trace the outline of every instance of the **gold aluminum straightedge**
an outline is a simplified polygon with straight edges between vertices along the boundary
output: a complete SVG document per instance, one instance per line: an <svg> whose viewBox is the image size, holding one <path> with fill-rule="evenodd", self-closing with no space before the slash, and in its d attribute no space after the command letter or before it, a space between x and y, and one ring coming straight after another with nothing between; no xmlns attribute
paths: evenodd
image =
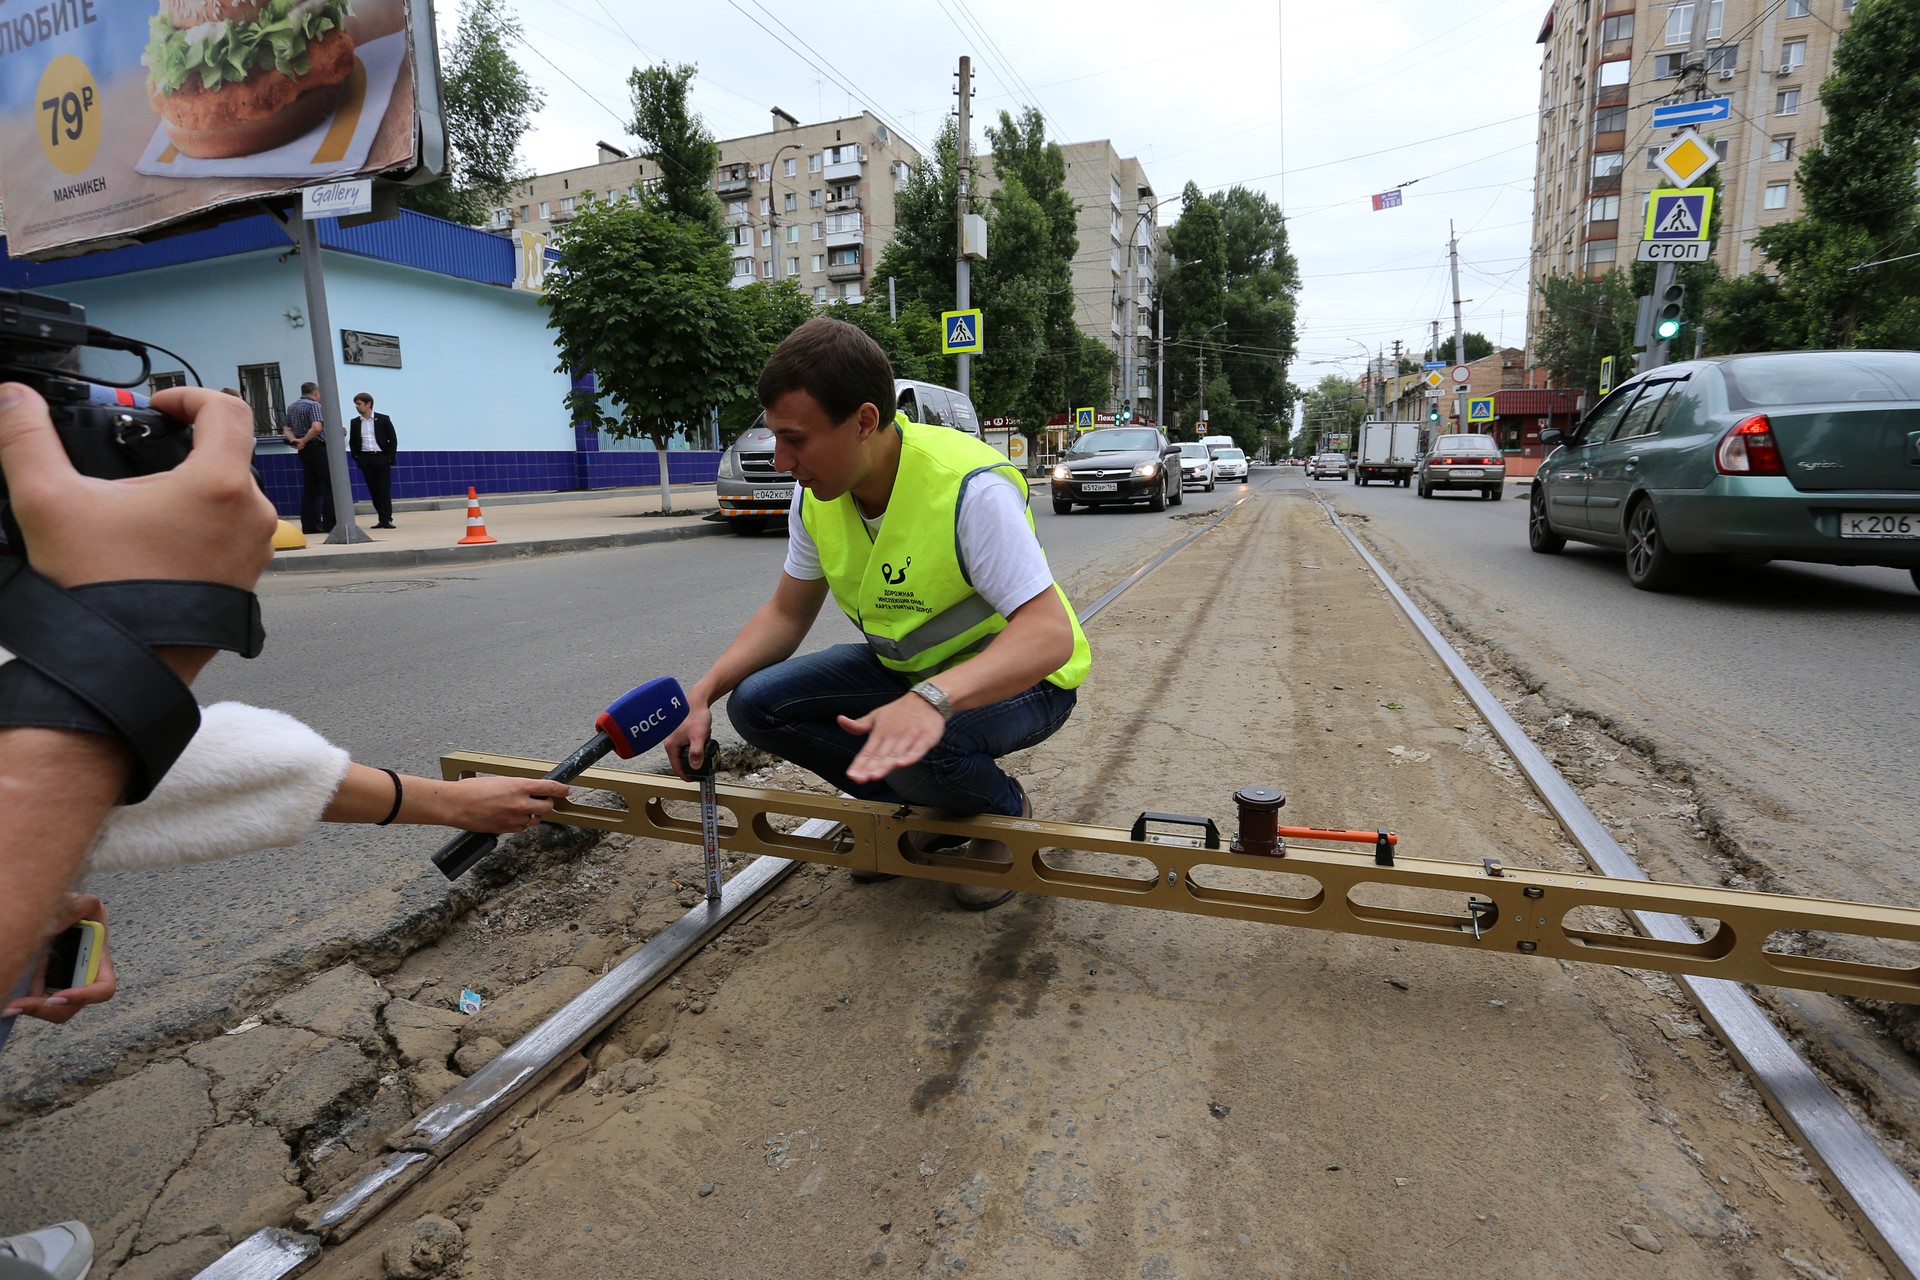
<svg viewBox="0 0 1920 1280"><path fill-rule="evenodd" d="M894 805L812 793L729 785L716 788L723 811L720 848L739 855L792 858L823 865L958 883L1004 886L1024 892L1514 954L1605 964L1920 1004L1920 965L1901 967L1802 955L1786 949L1807 931L1920 944L1920 910L1397 855L1390 866L1377 865L1372 854L1306 846L1290 833L1283 856L1248 855L1163 839L1134 840L1126 829L996 816L947 821ZM698 814L699 786L670 776L589 768L573 784L616 794L626 809L569 800L557 806L548 821L653 839L702 844L700 820L668 813L669 802ZM1574 918L1588 910L1662 912L1695 918L1706 938L1687 944L1606 929L1601 918ZM910 831L990 837L1014 851L1011 867L953 855L903 856ZM549 761L458 751L442 757L448 780L477 774L538 778L554 767ZM803 837L779 829L813 817L843 825L834 837Z"/></svg>

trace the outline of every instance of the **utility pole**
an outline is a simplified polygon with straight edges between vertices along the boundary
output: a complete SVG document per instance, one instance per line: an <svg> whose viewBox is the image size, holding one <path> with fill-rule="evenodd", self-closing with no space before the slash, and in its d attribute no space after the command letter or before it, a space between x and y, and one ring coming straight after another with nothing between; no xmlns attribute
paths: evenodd
<svg viewBox="0 0 1920 1280"><path fill-rule="evenodd" d="M1124 334L1125 349L1122 362L1122 373L1121 404L1130 406L1133 398L1134 380L1133 366L1136 350L1134 248L1130 241L1126 248L1127 258L1125 280L1125 295L1126 323ZM1136 218L1135 229L1136 236L1138 223Z"/></svg>
<svg viewBox="0 0 1920 1280"><path fill-rule="evenodd" d="M1465 366L1464 341L1459 276L1457 240L1451 218L1449 228L1449 239L1450 266L1453 300L1455 366ZM1455 423L1454 430L1462 432L1467 431L1467 404L1468 388L1463 384L1456 387Z"/></svg>
<svg viewBox="0 0 1920 1280"><path fill-rule="evenodd" d="M958 187L956 230L956 309L970 309L970 261L965 255L966 220L970 209L970 132L971 58L963 55L958 63L958 89L957 175ZM964 395L970 395L970 355L962 353L957 356L956 388Z"/></svg>
<svg viewBox="0 0 1920 1280"><path fill-rule="evenodd" d="M1710 0L1694 0L1688 50L1683 73L1696 101L1705 97L1705 45L1711 14ZM1650 340L1638 371L1660 367L1669 362L1670 345L1668 340L1650 332ZM1677 267L1671 260L1657 263L1652 295L1656 308L1676 279Z"/></svg>
<svg viewBox="0 0 1920 1280"><path fill-rule="evenodd" d="M1400 372L1400 364L1403 344L1401 340L1395 338L1394 345L1393 384L1397 393L1398 379ZM1400 414L1398 394L1392 398L1393 412L1393 421L1398 422Z"/></svg>

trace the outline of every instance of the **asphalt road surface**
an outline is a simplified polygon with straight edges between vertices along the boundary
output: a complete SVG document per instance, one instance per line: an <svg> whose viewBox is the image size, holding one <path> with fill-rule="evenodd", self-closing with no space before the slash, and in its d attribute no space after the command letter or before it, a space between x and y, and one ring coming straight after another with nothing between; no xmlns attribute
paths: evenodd
<svg viewBox="0 0 1920 1280"><path fill-rule="evenodd" d="M467 748L557 760L591 736L594 714L621 691L653 676L672 675L690 684L770 591L782 560L782 536L708 538L447 569L276 575L263 579L261 594L269 638L264 655L250 663L222 655L196 684L201 701L237 700L284 710L312 724L359 761L432 776L443 751ZM448 832L438 829L323 826L297 847L185 868L95 877L92 887L108 902L121 995L54 1034L25 1026L0 1060L0 1092L36 1096L66 1080L84 1077L161 1038L229 1025L234 1005L346 957L403 953L434 933L448 910L449 885L427 860ZM1056 517L1037 483L1034 516L1057 576L1081 608L1193 526L1185 517L1226 506L1249 490L1236 484L1188 494L1183 505L1162 516L1127 507ZM810 649L853 638L846 623L829 608L807 642Z"/></svg>
<svg viewBox="0 0 1920 1280"><path fill-rule="evenodd" d="M1412 489L1314 482L1372 545L1386 553L1402 583L1443 610L1466 631L1502 647L1551 702L1600 713L1695 771L1736 818L1756 857L1771 862L1794 891L1902 904L1920 900L1911 842L1920 820L1913 780L1920 769L1920 736L1913 731L1914 708L1920 705L1920 663L1914 662L1920 599L1906 571L1788 564L1726 569L1685 593L1653 594L1629 586L1618 553L1572 544L1559 557L1531 554L1526 544L1526 488L1515 484L1498 505L1467 493L1420 500Z"/></svg>

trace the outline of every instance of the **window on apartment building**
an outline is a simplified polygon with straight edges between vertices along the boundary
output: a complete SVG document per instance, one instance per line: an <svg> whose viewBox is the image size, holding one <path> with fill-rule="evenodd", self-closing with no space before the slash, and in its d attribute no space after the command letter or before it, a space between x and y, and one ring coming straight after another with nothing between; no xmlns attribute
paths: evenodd
<svg viewBox="0 0 1920 1280"><path fill-rule="evenodd" d="M1597 108L1594 118L1594 134L1624 131L1627 126L1628 108L1624 105Z"/></svg>
<svg viewBox="0 0 1920 1280"><path fill-rule="evenodd" d="M548 219L551 217L550 202L542 201L539 205L539 216L543 219Z"/></svg>
<svg viewBox="0 0 1920 1280"><path fill-rule="evenodd" d="M640 197L640 185L636 183L630 185L627 189L626 194L627 200L638 200Z"/></svg>
<svg viewBox="0 0 1920 1280"><path fill-rule="evenodd" d="M528 220L529 209L528 205L524 204L518 207L518 218L522 221Z"/></svg>
<svg viewBox="0 0 1920 1280"><path fill-rule="evenodd" d="M737 226L729 229L729 242L734 246L747 246L751 244L752 229L745 226Z"/></svg>
<svg viewBox="0 0 1920 1280"><path fill-rule="evenodd" d="M797 176L797 157L786 157L784 161L784 175L790 177Z"/></svg>
<svg viewBox="0 0 1920 1280"><path fill-rule="evenodd" d="M837 286L839 297L843 300L851 302L859 302L862 295L861 283L857 281L843 282Z"/></svg>
<svg viewBox="0 0 1920 1280"><path fill-rule="evenodd" d="M824 224L820 222L815 222L811 224L810 239L815 240L821 239L824 231Z"/></svg>
<svg viewBox="0 0 1920 1280"><path fill-rule="evenodd" d="M1785 182L1767 184L1764 190L1763 208L1771 210L1776 209L1785 209L1787 202L1789 184Z"/></svg>
<svg viewBox="0 0 1920 1280"><path fill-rule="evenodd" d="M1787 0L1785 15L1788 18L1810 17L1810 0Z"/></svg>
<svg viewBox="0 0 1920 1280"><path fill-rule="evenodd" d="M1654 59L1653 79L1678 78L1682 73L1687 55L1683 53L1657 54Z"/></svg>
<svg viewBox="0 0 1920 1280"><path fill-rule="evenodd" d="M772 167L771 162L762 162L759 166L759 175L762 181L770 180L772 173Z"/></svg>
<svg viewBox="0 0 1920 1280"><path fill-rule="evenodd" d="M788 225L785 229L786 233L786 241L789 243L798 243L801 238L801 227L796 223Z"/></svg>
<svg viewBox="0 0 1920 1280"><path fill-rule="evenodd" d="M762 247L770 247L772 243L773 230L771 227L761 228L761 243Z"/></svg>
<svg viewBox="0 0 1920 1280"><path fill-rule="evenodd" d="M789 212L796 212L798 207L798 196L796 192L789 192L784 194L784 211Z"/></svg>
<svg viewBox="0 0 1920 1280"><path fill-rule="evenodd" d="M797 277L800 272L800 258L796 257L788 257L786 261L786 270L789 278Z"/></svg>
<svg viewBox="0 0 1920 1280"><path fill-rule="evenodd" d="M1783 42L1781 49L1781 69L1799 69L1805 65L1807 53L1807 41L1802 39Z"/></svg>
<svg viewBox="0 0 1920 1280"><path fill-rule="evenodd" d="M808 171L811 173L816 173L820 171L822 167L822 158L820 154L815 153L808 156Z"/></svg>
<svg viewBox="0 0 1920 1280"><path fill-rule="evenodd" d="M858 198L858 182L853 183L842 183L829 188L828 195L829 200L836 202Z"/></svg>
<svg viewBox="0 0 1920 1280"><path fill-rule="evenodd" d="M862 214L858 211L829 214L826 220L826 229L829 233L846 232L859 232L862 228Z"/></svg>
<svg viewBox="0 0 1920 1280"><path fill-rule="evenodd" d="M1669 5L1665 34L1665 43L1669 45L1689 43L1692 35L1695 6L1692 0L1681 0ZM1721 39L1723 0L1711 0L1708 12L1707 39Z"/></svg>
<svg viewBox="0 0 1920 1280"><path fill-rule="evenodd" d="M761 197L759 200L759 214L764 215L771 213L771 201L770 197Z"/></svg>
<svg viewBox="0 0 1920 1280"><path fill-rule="evenodd" d="M760 260L760 274L762 278L767 279L773 278L774 261L770 258Z"/></svg>
<svg viewBox="0 0 1920 1280"><path fill-rule="evenodd" d="M1620 198L1617 194L1591 198L1588 203L1588 221L1593 222L1615 220L1619 217Z"/></svg>
<svg viewBox="0 0 1920 1280"><path fill-rule="evenodd" d="M1794 136L1771 137L1769 144L1768 157L1769 162L1783 162L1792 160L1794 152Z"/></svg>
<svg viewBox="0 0 1920 1280"><path fill-rule="evenodd" d="M1629 81L1632 63L1627 58L1601 63L1599 69L1599 85L1604 88L1626 85Z"/></svg>
<svg viewBox="0 0 1920 1280"><path fill-rule="evenodd" d="M1584 261L1587 266L1606 265L1614 263L1617 259L1617 241L1612 239L1588 241L1584 247Z"/></svg>
<svg viewBox="0 0 1920 1280"><path fill-rule="evenodd" d="M828 256L828 265L833 266L840 266L853 265L859 263L861 259L860 246L842 246L831 250Z"/></svg>
<svg viewBox="0 0 1920 1280"><path fill-rule="evenodd" d="M560 212L564 214L570 214L574 212L576 202L575 197L570 196L561 198L559 202Z"/></svg>
<svg viewBox="0 0 1920 1280"><path fill-rule="evenodd" d="M813 254L810 260L810 269L815 272L823 271L825 267L825 255L819 254Z"/></svg>
<svg viewBox="0 0 1920 1280"><path fill-rule="evenodd" d="M1110 178L1111 186L1110 201L1113 206L1118 207L1121 203L1121 189L1117 178Z"/></svg>
<svg viewBox="0 0 1920 1280"><path fill-rule="evenodd" d="M822 206L823 202L823 191L820 189L811 189L809 192L809 207L814 208L818 208Z"/></svg>
<svg viewBox="0 0 1920 1280"><path fill-rule="evenodd" d="M1623 152L1604 152L1595 154L1593 158L1592 174L1595 179L1606 178L1620 173L1623 167Z"/></svg>
<svg viewBox="0 0 1920 1280"><path fill-rule="evenodd" d="M738 277L751 277L754 270L754 260L746 256L734 260L734 275Z"/></svg>
<svg viewBox="0 0 1920 1280"><path fill-rule="evenodd" d="M826 285L818 285L814 287L812 294L813 300L816 304L823 304L827 301L828 295L828 290Z"/></svg>
<svg viewBox="0 0 1920 1280"><path fill-rule="evenodd" d="M1604 44L1616 41L1632 40L1634 25L1634 15L1630 13L1604 18L1601 25L1601 39Z"/></svg>
<svg viewBox="0 0 1920 1280"><path fill-rule="evenodd" d="M727 215L731 217L735 216L744 217L748 212L748 204L745 199L729 200L726 206Z"/></svg>
<svg viewBox="0 0 1920 1280"><path fill-rule="evenodd" d="M1780 90L1776 95L1775 115L1788 115L1797 114L1799 106L1801 90L1797 89Z"/></svg>
<svg viewBox="0 0 1920 1280"><path fill-rule="evenodd" d="M505 209L495 209L493 216L493 226L497 228L503 228L509 225L511 218L510 210Z"/></svg>

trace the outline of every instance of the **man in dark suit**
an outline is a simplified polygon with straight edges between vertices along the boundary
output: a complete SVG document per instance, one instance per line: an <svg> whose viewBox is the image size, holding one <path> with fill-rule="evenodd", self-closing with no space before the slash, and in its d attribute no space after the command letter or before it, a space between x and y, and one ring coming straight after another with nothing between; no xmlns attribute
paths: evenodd
<svg viewBox="0 0 1920 1280"><path fill-rule="evenodd" d="M374 412L371 393L362 392L353 397L357 413L347 424L349 449L365 480L378 518L375 529L393 529L391 494L391 473L397 453L397 435L388 414Z"/></svg>

